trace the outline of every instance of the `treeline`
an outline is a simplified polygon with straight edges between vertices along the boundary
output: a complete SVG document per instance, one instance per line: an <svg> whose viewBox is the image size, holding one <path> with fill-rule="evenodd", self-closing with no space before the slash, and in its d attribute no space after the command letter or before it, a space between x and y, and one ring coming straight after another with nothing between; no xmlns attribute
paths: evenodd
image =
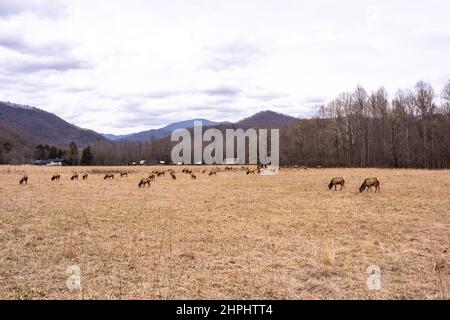
<svg viewBox="0 0 450 320"><path fill-rule="evenodd" d="M351 167L435 168L449 168L450 164L450 80L439 96L427 82L419 81L412 90L399 90L390 101L385 89L381 88L375 92L369 94L359 85L354 92L342 94L326 105L320 106L315 117L309 120L299 120L296 124L282 131L280 156L283 164L297 164Z"/></svg>

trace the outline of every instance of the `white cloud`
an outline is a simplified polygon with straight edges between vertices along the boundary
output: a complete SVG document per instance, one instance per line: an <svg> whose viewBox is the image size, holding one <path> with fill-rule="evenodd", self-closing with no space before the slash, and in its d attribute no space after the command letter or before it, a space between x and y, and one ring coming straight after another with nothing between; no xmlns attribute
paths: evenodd
<svg viewBox="0 0 450 320"><path fill-rule="evenodd" d="M61 1L39 0L21 1L1 0L0 5L0 78L3 84L0 88L0 99L37 106L66 118L76 124L103 132L128 133L164 125L169 122L191 118L209 118L213 120L237 120L261 110L270 109L295 115L310 115L313 106L361 84L370 92L383 84L392 94L399 88L412 86L419 78L431 82L439 92L450 75L449 44L450 34L449 3L445 1L410 2L405 0L383 1L279 1L236 0L224 1L152 1L136 0L108 1L72 0Z"/></svg>

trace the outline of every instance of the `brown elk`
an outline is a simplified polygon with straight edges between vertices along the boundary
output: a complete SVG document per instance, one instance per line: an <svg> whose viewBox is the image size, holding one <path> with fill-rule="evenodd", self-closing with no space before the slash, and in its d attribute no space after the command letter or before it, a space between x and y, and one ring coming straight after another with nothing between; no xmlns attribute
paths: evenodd
<svg viewBox="0 0 450 320"><path fill-rule="evenodd" d="M25 175L19 180L19 184L21 185L24 184L28 184L28 177L29 176Z"/></svg>
<svg viewBox="0 0 450 320"><path fill-rule="evenodd" d="M191 174L191 178L192 180L196 180L198 178L193 174Z"/></svg>
<svg viewBox="0 0 450 320"><path fill-rule="evenodd" d="M109 179L114 180L114 174L110 173L108 174L106 174L104 178L104 180L108 180Z"/></svg>
<svg viewBox="0 0 450 320"><path fill-rule="evenodd" d="M51 181L59 181L60 179L60 175L58 174L54 175L53 175L51 179Z"/></svg>
<svg viewBox="0 0 450 320"><path fill-rule="evenodd" d="M121 178L126 177L128 178L128 172L121 172L120 175Z"/></svg>
<svg viewBox="0 0 450 320"><path fill-rule="evenodd" d="M306 166L301 166L300 169L306 170L309 168Z"/></svg>
<svg viewBox="0 0 450 320"><path fill-rule="evenodd" d="M340 185L340 189L341 191L345 184L345 179L342 177L334 177L329 184L329 189L330 191L333 187L333 185L336 191L337 189L337 185Z"/></svg>
<svg viewBox="0 0 450 320"><path fill-rule="evenodd" d="M139 188L148 187L150 187L150 182L152 181L148 178L145 178L141 179L141 180L138 185Z"/></svg>
<svg viewBox="0 0 450 320"><path fill-rule="evenodd" d="M84 175L82 177L83 181L88 180L88 173L84 173L86 174L82 174Z"/></svg>
<svg viewBox="0 0 450 320"><path fill-rule="evenodd" d="M74 173L71 177L71 179L70 177L71 181L78 180L79 176L77 173Z"/></svg>
<svg viewBox="0 0 450 320"><path fill-rule="evenodd" d="M256 174L256 170L250 170L248 169L246 174L248 175L251 174Z"/></svg>
<svg viewBox="0 0 450 320"><path fill-rule="evenodd" d="M216 175L217 175L217 172L215 171L210 171L209 176Z"/></svg>
<svg viewBox="0 0 450 320"><path fill-rule="evenodd" d="M150 175L149 175L148 179L151 181L155 181L155 176L156 175L152 174Z"/></svg>
<svg viewBox="0 0 450 320"><path fill-rule="evenodd" d="M171 176L173 180L176 180L176 177L174 173L172 172L171 171Z"/></svg>
<svg viewBox="0 0 450 320"><path fill-rule="evenodd" d="M360 194L361 193L366 189L372 191L372 187L375 187L375 192L381 192L380 185L380 180L376 177L374 178L369 178L365 179L363 183L359 189Z"/></svg>

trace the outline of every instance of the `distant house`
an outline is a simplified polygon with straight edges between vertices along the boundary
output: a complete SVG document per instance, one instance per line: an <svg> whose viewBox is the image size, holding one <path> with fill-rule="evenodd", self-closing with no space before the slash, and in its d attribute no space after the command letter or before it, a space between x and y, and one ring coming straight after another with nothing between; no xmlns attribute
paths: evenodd
<svg viewBox="0 0 450 320"><path fill-rule="evenodd" d="M55 159L37 160L35 160L34 164L44 166L42 165L51 166L62 166L65 161L66 160L57 158Z"/></svg>
<svg viewBox="0 0 450 320"><path fill-rule="evenodd" d="M140 166L144 166L146 163L146 161L144 160L142 160L139 162Z"/></svg>

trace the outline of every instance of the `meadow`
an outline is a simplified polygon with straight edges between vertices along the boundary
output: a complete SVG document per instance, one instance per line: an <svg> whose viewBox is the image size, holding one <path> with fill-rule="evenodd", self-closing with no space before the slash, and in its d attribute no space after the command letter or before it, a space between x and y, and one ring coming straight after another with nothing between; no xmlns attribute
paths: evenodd
<svg viewBox="0 0 450 320"><path fill-rule="evenodd" d="M156 178L149 188L139 189L137 183L154 170L166 170L170 167L62 167L0 166L0 299L450 299L450 171L373 169L283 169L275 176L246 175L245 171L219 172L214 177L201 172L205 167L191 167L198 180L180 172L184 167L172 167L176 172L177 179L173 181L169 175ZM78 265L81 277L81 290L69 290L67 286L67 268ZM357 192L364 178L378 176L381 182L381 192ZM380 290L369 290L367 268L373 265L379 267L381 274ZM328 184L334 176L343 176L347 183L342 191L328 191ZM69 181L73 171L90 173L88 180ZM105 181L102 177L109 172L116 172L115 180ZM19 185L18 181L26 173L29 177L28 185ZM51 182L50 177L57 172L62 175L60 182ZM121 178L117 173L124 170L129 172L128 178Z"/></svg>

